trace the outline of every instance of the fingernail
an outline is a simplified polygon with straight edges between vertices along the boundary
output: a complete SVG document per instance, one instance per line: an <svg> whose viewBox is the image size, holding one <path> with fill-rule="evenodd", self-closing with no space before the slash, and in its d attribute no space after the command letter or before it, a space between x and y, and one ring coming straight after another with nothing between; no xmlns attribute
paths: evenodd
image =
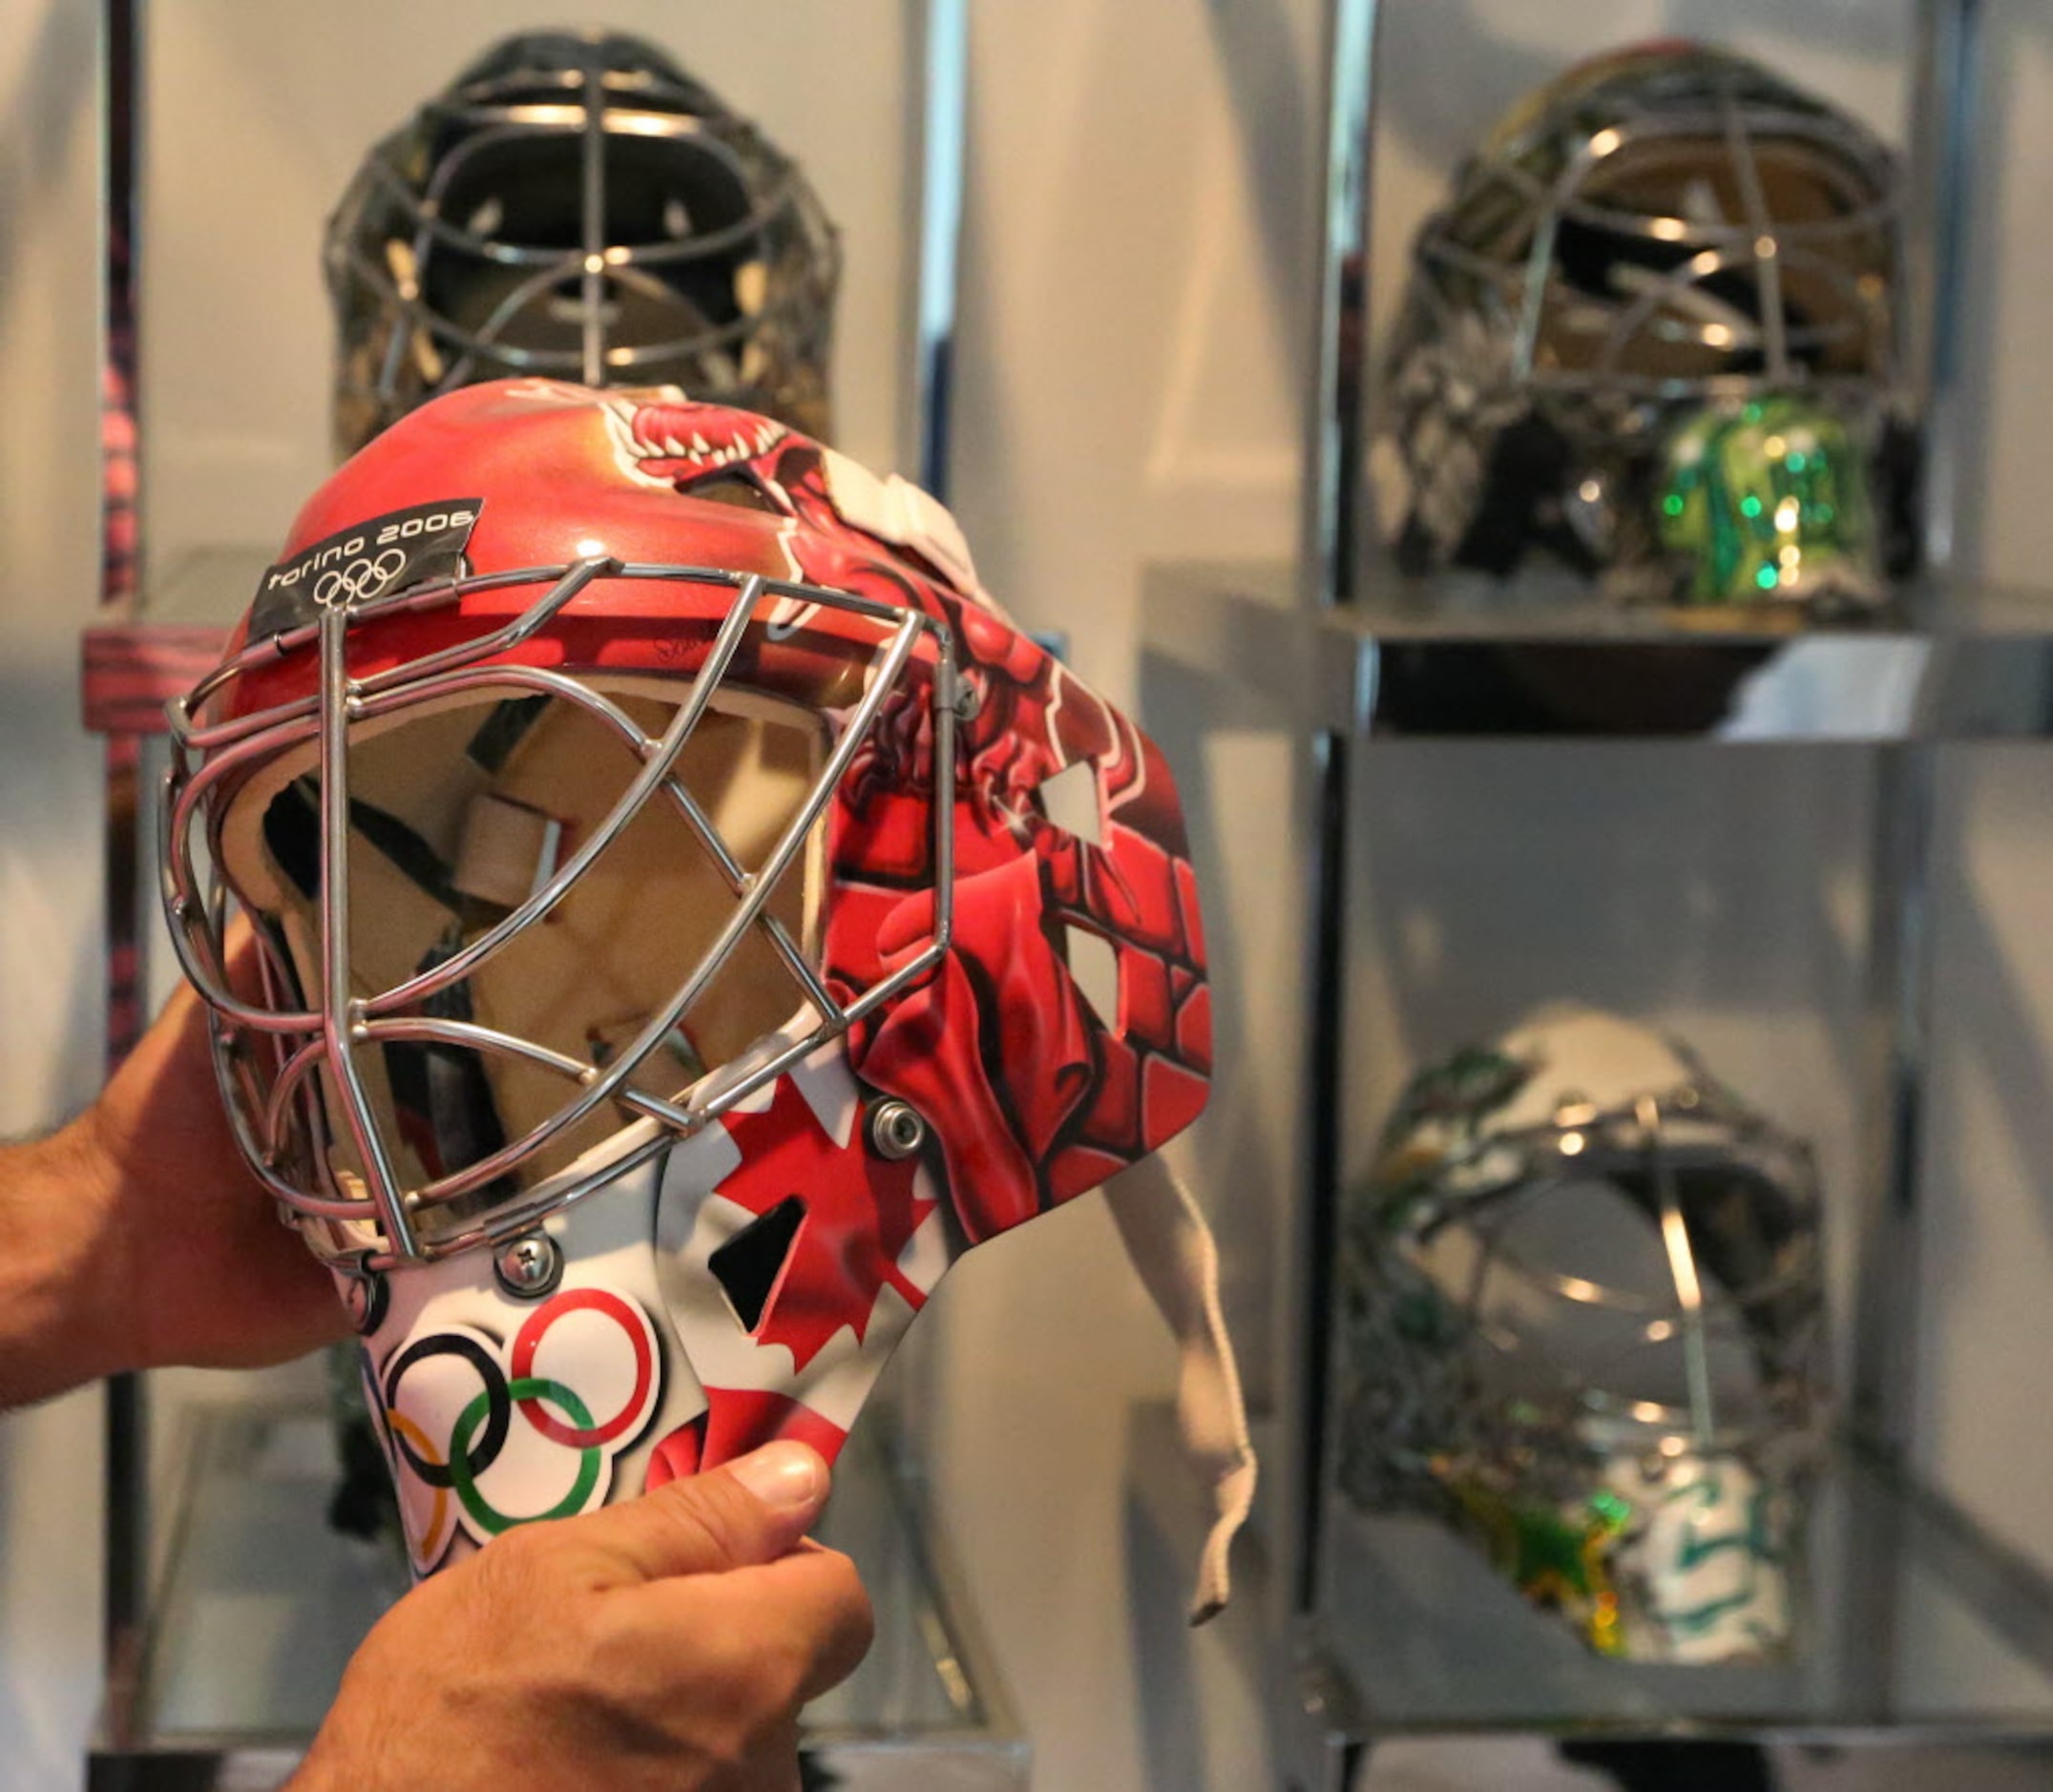
<svg viewBox="0 0 2053 1792"><path fill-rule="evenodd" d="M763 1447L728 1465L730 1473L765 1507L778 1512L818 1506L826 1496L828 1476L825 1462L810 1447L793 1442L777 1442Z"/></svg>

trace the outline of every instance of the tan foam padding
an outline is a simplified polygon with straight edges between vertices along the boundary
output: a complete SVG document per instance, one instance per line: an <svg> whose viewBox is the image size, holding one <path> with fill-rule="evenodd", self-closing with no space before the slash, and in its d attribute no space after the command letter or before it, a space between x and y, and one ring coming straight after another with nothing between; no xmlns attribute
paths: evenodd
<svg viewBox="0 0 2053 1792"><path fill-rule="evenodd" d="M673 803L660 793L595 861L561 905L481 966L469 984L475 1021L585 1061L621 1044L677 990L738 908L735 896ZM395 717L351 735L350 797L402 820L453 868L479 802L511 803L561 823L558 858L566 861L589 840L639 769L639 761L613 730L571 703L554 702L490 778L464 752L495 700L510 692ZM807 712L725 693L696 727L676 770L745 871L761 865L813 784L826 751L824 731ZM634 1079L637 1086L670 1096L790 1018L799 988L760 929L752 927L683 1023L692 1052L660 1047ZM458 917L356 830L351 830L351 986L364 996L402 984L454 928ZM261 826L263 808L293 778L313 769L311 748L252 779L223 827L224 866L249 902L281 913L308 995L319 998L318 916L273 864ZM492 1053L485 1063L506 1136L515 1139L558 1110L576 1089L555 1073ZM816 837L770 896L768 907L817 964L812 933L820 846ZM660 735L689 685L641 678L607 692L648 736ZM529 1186L619 1127L621 1114L603 1109L559 1137L519 1175ZM398 1136L378 1052L357 1057L396 1152ZM463 937L473 938L505 909L472 901Z"/></svg>

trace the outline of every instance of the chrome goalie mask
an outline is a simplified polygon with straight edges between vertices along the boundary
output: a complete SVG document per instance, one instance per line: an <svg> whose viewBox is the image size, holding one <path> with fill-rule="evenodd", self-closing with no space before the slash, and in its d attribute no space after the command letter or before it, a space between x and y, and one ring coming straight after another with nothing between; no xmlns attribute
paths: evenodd
<svg viewBox="0 0 2053 1792"><path fill-rule="evenodd" d="M958 529L939 504L765 418L681 398L521 380L451 392L392 427L331 477L304 511L223 664L176 708L166 902L183 963L212 1007L222 1086L244 1153L342 1284L359 1323L365 1382L421 1573L520 1522L581 1511L786 1437L833 1454L891 1347L959 1252L1109 1179L1121 1230L1185 1344L1185 1390L1229 1533L1253 1476L1202 1220L1150 1154L1197 1116L1208 1092L1211 1026L1197 894L1173 781L1151 741L1011 624L980 590ZM255 923L251 963L234 963L224 925L238 907ZM1224 1595L1223 1533L1207 1564Z"/></svg>
<svg viewBox="0 0 2053 1792"><path fill-rule="evenodd" d="M820 437L828 432L827 364L839 260L835 232L797 165L656 47L631 36L595 31L517 33L495 45L369 154L328 222L324 258L339 332L335 435L346 454L426 398L460 385L528 373L627 387L676 383L697 397L765 412Z"/></svg>
<svg viewBox="0 0 2053 1792"><path fill-rule="evenodd" d="M1382 523L1403 570L1423 574L1453 567L1508 577L1535 549L1625 597L1690 603L1872 607L1917 556L1911 514L1917 448L1898 378L1902 186L1894 156L1865 126L1747 59L1701 45L1670 40L1619 52L1582 65L1520 101L1462 168L1447 204L1420 229L1403 309L1391 338L1372 468ZM1766 531L1753 481L1703 487L1691 504L1732 509L1678 531L1677 466L1712 427L1764 403L1794 407L1818 445L1809 477L1827 472L1845 503L1808 510L1739 573L1714 577L1706 561L1709 543ZM1806 454L1779 454L1770 429L1746 437L1726 429L1719 444L1767 480L1780 468L1804 484Z"/></svg>
<svg viewBox="0 0 2053 1792"><path fill-rule="evenodd" d="M1345 1215L1340 1386L1341 1485L1369 1511L1429 1512L1469 1538L1530 1600L1560 1615L1599 1654L1697 1664L1781 1657L1796 1642L1802 1512L1824 1418L1819 1204L1810 1152L1709 1076L1685 1051L1615 1015L1569 1007L1542 1011L1494 1046L1463 1052L1414 1078L1389 1123L1377 1171Z"/></svg>

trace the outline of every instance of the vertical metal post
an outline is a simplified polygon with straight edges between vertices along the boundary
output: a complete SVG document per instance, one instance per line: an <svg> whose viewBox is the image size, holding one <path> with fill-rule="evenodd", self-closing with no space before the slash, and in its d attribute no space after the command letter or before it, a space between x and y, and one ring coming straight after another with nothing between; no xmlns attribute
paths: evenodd
<svg viewBox="0 0 2053 1792"><path fill-rule="evenodd" d="M1349 741L1340 731L1322 731L1313 737L1312 840L1306 1017L1307 1143L1295 1275L1298 1390L1288 1445L1297 1534L1281 1540L1294 1616L1307 1618L1315 1605L1326 1449L1332 1248L1339 1198L1341 1060L1344 1041ZM1361 407L1360 370L1367 325L1365 262L1373 39L1379 0L1328 0L1325 35L1324 170L1314 304L1313 394L1309 419L1300 559L1304 602L1316 609L1339 608L1352 600L1352 514L1360 469Z"/></svg>
<svg viewBox="0 0 2053 1792"><path fill-rule="evenodd" d="M136 594L139 502L138 328L136 270L139 248L138 141L141 129L140 0L106 0L103 21L103 160L102 520L101 595L103 616L125 614Z"/></svg>
<svg viewBox="0 0 2053 1792"><path fill-rule="evenodd" d="M1314 862L1311 868L1308 991L1306 1197L1296 1242L1300 1257L1300 1400L1294 1419L1300 1437L1296 1457L1298 1522L1289 1563L1296 1612L1307 1616L1316 1608L1330 1407L1330 1324L1343 1145L1341 1130L1347 955L1345 934L1348 872L1349 744L1345 734L1329 730L1314 740Z"/></svg>
<svg viewBox="0 0 2053 1792"><path fill-rule="evenodd" d="M1324 1789L1351 1768L1330 1752L1333 1725L1319 1703L1316 1623L1327 1473L1334 1256L1340 1201L1345 1032L1351 740L1344 730L1321 729L1311 737L1311 853L1309 882L1304 1185L1293 1239L1295 1398L1287 1408L1283 1470L1292 1533L1274 1540L1282 1572L1279 1619L1296 1638L1298 1708L1286 1714L1283 1735L1314 1738L1311 1761L1293 1761L1290 1775ZM1356 516L1363 472L1363 370L1368 346L1368 247L1374 45L1380 0L1327 0L1323 49L1322 168L1312 319L1311 400L1308 412L1299 559L1300 602L1311 611L1342 608L1356 598Z"/></svg>
<svg viewBox="0 0 2053 1792"><path fill-rule="evenodd" d="M1872 1452L1891 1470L1898 1467L1913 1414L1920 1257L1918 1191L1927 1071L1931 834L1937 792L1937 748L1910 741L1876 748L1867 1011L1865 1136L1853 1212L1856 1242L1848 1420L1856 1449L1849 1483L1838 1644L1846 1706L1862 1721L1885 1722L1891 1715L1899 1634L1903 1517L1900 1503L1870 1485L1864 1461Z"/></svg>
<svg viewBox="0 0 2053 1792"><path fill-rule="evenodd" d="M148 1440L146 1386L139 1373L122 1373L107 1381L104 1405L103 1644L105 1662L105 1720L110 1740L119 1747L131 1742L137 1717L148 1564ZM129 1052L139 1031L140 996L138 936L139 739L133 735L110 735L105 741L106 762L104 859L107 1001L106 1063L110 1073Z"/></svg>
<svg viewBox="0 0 2053 1792"><path fill-rule="evenodd" d="M911 300L902 322L908 373L898 424L899 454L921 487L945 503L949 499L950 427L966 169L970 0L926 0L917 10L906 54L907 79L917 98L905 109L911 121L910 164L917 171L918 203L903 275ZM906 1454L930 1464L937 1434L932 1416L939 1410L939 1362L932 1344L922 1348L917 1331L901 1369L906 1392L890 1415Z"/></svg>
<svg viewBox="0 0 2053 1792"><path fill-rule="evenodd" d="M1931 873L1939 792L1938 748L1910 740L1876 749L1869 979L1868 1127L1860 1188L1849 1422L1860 1450L1897 1469L1912 1434L1922 1249L1919 1189L1926 1119L1933 934ZM1940 605L1953 570L1961 438L1959 373L1981 0L1920 0L1912 123L1905 274L1909 384L1922 421L1926 473L1920 518L1927 573ZM1892 1716L1900 1619L1898 1576L1904 1519L1899 1501L1856 1485L1850 1509L1841 1642L1851 1701L1873 1721Z"/></svg>
<svg viewBox="0 0 2053 1792"><path fill-rule="evenodd" d="M1870 975L1871 1113L1863 1189L1850 1420L1862 1444L1894 1459L1907 1444L1912 1414L1918 1275L1917 1190L1928 1051L1931 926L1929 874L1937 796L1936 750L1927 744L1907 743L1878 749Z"/></svg>
<svg viewBox="0 0 2053 1792"><path fill-rule="evenodd" d="M959 291L959 260L966 177L969 30L968 0L926 0L917 62L920 94L917 156L920 198L913 272L914 302L911 406L913 457L919 484L945 503L948 498L952 387Z"/></svg>
<svg viewBox="0 0 2053 1792"><path fill-rule="evenodd" d="M107 0L103 16L104 228L102 384L102 615L125 616L135 602L139 541L138 328L136 272L139 254L138 150L141 128L141 0ZM148 1562L147 1467L148 1442L145 1387L138 1375L111 1378L105 1398L103 1645L105 1656L107 1726L115 1744L127 1743L136 1725ZM124 1058L139 1033L143 1000L140 936L140 740L127 733L106 738L104 881L107 1013L105 1054L109 1072Z"/></svg>
<svg viewBox="0 0 2053 1792"><path fill-rule="evenodd" d="M1379 0L1328 0L1325 47L1324 170L1313 323L1313 394L1307 445L1301 566L1309 598L1319 606L1343 606L1354 598L1357 516L1363 469L1363 369L1368 350L1368 256L1374 43Z"/></svg>
<svg viewBox="0 0 2053 1792"><path fill-rule="evenodd" d="M588 38L584 44L579 71L583 115L580 135L580 176L582 222L580 289L581 334L580 339L581 379L590 387L607 384L605 312L607 293L605 252L607 248L607 93L599 43Z"/></svg>
<svg viewBox="0 0 2053 1792"><path fill-rule="evenodd" d="M1921 414L1924 464L1919 519L1927 566L1941 578L1954 562L1962 443L1960 365L1969 232L1973 221L1975 134L1978 115L1983 0L1918 0L1916 62L1920 77L1913 94L1903 275L1909 325L1904 349L1911 394Z"/></svg>

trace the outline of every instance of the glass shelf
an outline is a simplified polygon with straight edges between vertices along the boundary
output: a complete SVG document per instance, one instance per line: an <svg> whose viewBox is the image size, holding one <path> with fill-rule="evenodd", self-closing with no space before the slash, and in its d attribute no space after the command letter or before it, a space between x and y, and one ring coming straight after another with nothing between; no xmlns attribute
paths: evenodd
<svg viewBox="0 0 2053 1792"><path fill-rule="evenodd" d="M1529 582L1481 592L1465 586L1400 587L1347 611L1315 612L1298 602L1289 567L1280 563L1170 563L1152 570L1142 606L1147 651L1211 680L1236 681L1308 725L1382 737L1686 738L1731 741L1867 742L2053 738L2053 594L2015 592L1912 593L1902 616L1862 626L1801 628L1774 615L1640 611Z"/></svg>
<svg viewBox="0 0 2053 1792"><path fill-rule="evenodd" d="M1811 1732L2053 1736L2053 1588L1952 1508L1847 1446L1840 1448L1812 1499L1807 1632L1790 1664L1687 1667L1602 1659L1498 1576L1467 1543L1428 1517L1368 1515L1340 1496L1327 1508L1322 1653L1344 1704L1373 1733L1525 1730L1583 1733L1771 1735Z"/></svg>
<svg viewBox="0 0 2053 1792"><path fill-rule="evenodd" d="M87 1782L92 1792L226 1786L248 1792L282 1784L323 1718L350 1654L408 1580L392 1551L335 1533L324 1516L338 1473L330 1417L321 1405L235 1405L196 1411L183 1479L170 1514L172 1544L150 1615L134 1733L96 1739ZM820 1537L857 1561L876 1607L876 1639L861 1669L806 1711L807 1761L837 1786L962 1792L1017 1792L1027 1784L1028 1750L933 1552L915 1483L894 1464L880 1413L849 1442Z"/></svg>
<svg viewBox="0 0 2053 1792"><path fill-rule="evenodd" d="M1812 1517L1810 1610L1818 1615L1800 1662L1782 1667L1676 1668L1600 1659L1498 1579L1462 1539L1427 1518L1366 1515L1342 1496L1330 1496L1325 1520L1322 1617L1291 1640L1292 1621L1272 1616L1283 1588L1271 1555L1281 1515L1265 1496L1235 1547L1235 1603L1222 1621L1240 1674L1253 1687L1295 1676L1288 1721L1270 1740L1291 1784L1322 1784L1344 1759L1359 1767L1360 1738L1507 1736L1830 1738L1836 1745L2045 1742L2053 1737L2053 1585L1948 1504L1847 1446L1841 1448L1816 1493ZM1180 1460L1174 1413L1165 1404L1134 1408L1128 1460L1138 1509L1174 1554L1193 1552L1204 1528ZM1881 1630L1896 1637L1892 1661L1880 1662L1865 1642ZM1889 1567L1848 1573L1860 1561ZM1273 1426L1257 1427L1273 1449Z"/></svg>

